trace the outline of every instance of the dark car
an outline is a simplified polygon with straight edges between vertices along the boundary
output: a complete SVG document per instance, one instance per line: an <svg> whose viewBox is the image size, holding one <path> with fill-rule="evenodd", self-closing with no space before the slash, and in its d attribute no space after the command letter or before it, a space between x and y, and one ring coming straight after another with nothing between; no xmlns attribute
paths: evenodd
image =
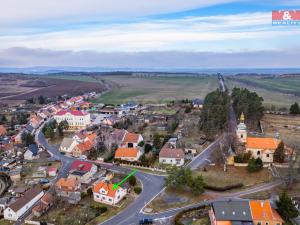
<svg viewBox="0 0 300 225"><path fill-rule="evenodd" d="M151 219L150 219L144 218L146 219L141 219L139 222L140 225L153 224L153 220Z"/></svg>

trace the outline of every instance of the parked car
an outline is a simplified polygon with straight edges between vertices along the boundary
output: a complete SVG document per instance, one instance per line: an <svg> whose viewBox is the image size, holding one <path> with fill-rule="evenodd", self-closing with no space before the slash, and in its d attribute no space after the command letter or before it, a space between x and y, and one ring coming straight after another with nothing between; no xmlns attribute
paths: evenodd
<svg viewBox="0 0 300 225"><path fill-rule="evenodd" d="M142 225L153 224L153 220L152 219L144 218L145 219L141 219L139 222L140 225Z"/></svg>

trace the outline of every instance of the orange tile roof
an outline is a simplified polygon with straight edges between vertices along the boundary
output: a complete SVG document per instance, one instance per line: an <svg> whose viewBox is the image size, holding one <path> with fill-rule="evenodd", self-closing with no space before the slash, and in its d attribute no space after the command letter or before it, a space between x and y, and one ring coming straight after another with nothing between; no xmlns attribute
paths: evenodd
<svg viewBox="0 0 300 225"><path fill-rule="evenodd" d="M87 141L83 142L79 144L76 146L81 152L85 152L90 150L93 146L91 142L90 141Z"/></svg>
<svg viewBox="0 0 300 225"><path fill-rule="evenodd" d="M133 157L137 157L138 153L138 149L136 148L118 148L115 153L115 158L128 157L132 158Z"/></svg>
<svg viewBox="0 0 300 225"><path fill-rule="evenodd" d="M2 125L0 125L0 136L3 135L5 135L7 132L6 128Z"/></svg>
<svg viewBox="0 0 300 225"><path fill-rule="evenodd" d="M283 222L283 221L277 212L273 209L272 208L269 201L264 201L252 200L249 202L253 220L268 221L270 221Z"/></svg>
<svg viewBox="0 0 300 225"><path fill-rule="evenodd" d="M126 133L125 137L123 142L126 143L137 143L139 139L139 134L133 133Z"/></svg>
<svg viewBox="0 0 300 225"><path fill-rule="evenodd" d="M70 190L71 189L75 191L76 189L77 184L78 186L78 181L74 178L61 178L56 182L55 186L59 188L60 189L66 189Z"/></svg>
<svg viewBox="0 0 300 225"><path fill-rule="evenodd" d="M252 137L248 137L247 139L246 148L259 149L265 150L266 149L276 150L276 149L281 141L282 140L280 140L273 138L268 138Z"/></svg>
<svg viewBox="0 0 300 225"><path fill-rule="evenodd" d="M91 142L92 142L96 139L97 135L96 133L92 133L90 134L89 134L85 137Z"/></svg>
<svg viewBox="0 0 300 225"><path fill-rule="evenodd" d="M98 193L100 193L100 189L103 188L107 193L106 195L113 198L115 197L115 195L116 191L121 187L119 187L114 190L113 189L113 184L111 182L107 182L101 181L99 182L94 184L93 188L93 192Z"/></svg>
<svg viewBox="0 0 300 225"><path fill-rule="evenodd" d="M216 225L231 225L232 224L231 221L216 221Z"/></svg>

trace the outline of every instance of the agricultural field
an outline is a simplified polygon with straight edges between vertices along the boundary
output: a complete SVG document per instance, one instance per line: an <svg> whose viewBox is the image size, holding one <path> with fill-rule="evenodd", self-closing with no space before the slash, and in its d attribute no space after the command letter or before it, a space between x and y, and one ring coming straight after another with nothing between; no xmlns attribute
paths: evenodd
<svg viewBox="0 0 300 225"><path fill-rule="evenodd" d="M264 104L266 107L270 107L273 105L278 109L283 108L283 107L288 109L293 102L300 102L300 76L287 76L271 77L252 75L243 75L239 76L235 76L227 77L226 82L229 89L231 89L234 87L242 87L247 88L252 91L254 91L264 98Z"/></svg>
<svg viewBox="0 0 300 225"><path fill-rule="evenodd" d="M36 77L38 76L12 75L9 76L5 75L0 75L0 101L2 101L9 104L18 103L27 99L41 95L49 97L53 97L66 94L71 95L75 95L93 91L97 92L101 92L105 91L109 89L109 85L104 84L102 81L92 80L93 78L78 77L71 79L65 79L68 77L61 77L57 76L54 78Z"/></svg>
<svg viewBox="0 0 300 225"><path fill-rule="evenodd" d="M281 115L265 114L261 122L263 128L266 135L267 136L274 137L275 133L278 132L280 136L284 143L291 146L296 145L294 144L300 145L300 117L287 115Z"/></svg>
<svg viewBox="0 0 300 225"><path fill-rule="evenodd" d="M115 85L112 90L104 94L97 99L96 102L116 104L124 103L132 100L141 103L165 103L171 100L179 100L187 98L189 99L198 98L204 98L207 93L218 88L218 82L215 76L200 76L196 77L186 76L163 76L147 77L125 76L100 76L103 80L114 83Z"/></svg>

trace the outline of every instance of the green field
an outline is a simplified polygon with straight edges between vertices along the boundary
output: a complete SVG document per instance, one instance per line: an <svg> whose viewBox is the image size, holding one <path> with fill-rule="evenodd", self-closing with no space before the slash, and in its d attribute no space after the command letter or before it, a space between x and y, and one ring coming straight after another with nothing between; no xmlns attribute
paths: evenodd
<svg viewBox="0 0 300 225"><path fill-rule="evenodd" d="M146 77L124 76L104 76L100 78L112 82L117 85L109 92L104 94L94 101L96 102L116 104L124 103L133 100L142 103L164 103L171 100L179 100L187 98L189 99L198 98L204 98L207 93L218 88L218 81L216 77L210 76L189 77L185 76L159 77Z"/></svg>
<svg viewBox="0 0 300 225"><path fill-rule="evenodd" d="M234 87L244 87L250 89L251 91L255 91L264 98L264 105L268 107L272 105L276 106L278 110L278 108L284 107L289 108L292 103L296 102L300 102L300 77L271 77L267 78L256 76L249 75L247 76L236 76L232 79L227 79L226 83L230 90Z"/></svg>

